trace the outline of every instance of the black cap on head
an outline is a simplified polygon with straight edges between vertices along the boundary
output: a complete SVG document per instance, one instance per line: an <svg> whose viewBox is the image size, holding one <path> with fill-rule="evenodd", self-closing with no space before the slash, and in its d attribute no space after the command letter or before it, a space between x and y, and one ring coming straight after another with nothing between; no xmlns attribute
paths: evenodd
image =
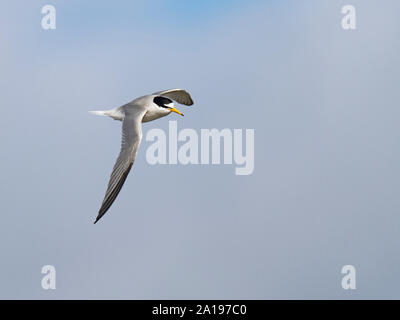
<svg viewBox="0 0 400 320"><path fill-rule="evenodd" d="M158 97L154 97L153 102L159 106L161 107L168 108L168 106L167 105L172 103L173 101L167 98L160 96L156 96Z"/></svg>

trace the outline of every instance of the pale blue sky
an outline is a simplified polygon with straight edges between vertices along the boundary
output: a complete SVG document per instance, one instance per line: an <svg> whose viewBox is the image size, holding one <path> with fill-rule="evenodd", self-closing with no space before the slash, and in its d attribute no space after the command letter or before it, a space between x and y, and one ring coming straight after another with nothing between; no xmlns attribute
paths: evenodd
<svg viewBox="0 0 400 320"><path fill-rule="evenodd" d="M0 297L37 299L96 298L253 298L257 299L400 298L399 217L400 146L398 77L400 73L399 1L350 1L357 8L357 30L345 31L340 27L341 8L348 1L280 1L201 1L106 1L96 1L96 7L83 1L3 1L0 5L0 81L2 104L0 123L2 169L0 243L1 254ZM90 115L87 110L116 107L140 95L172 87L182 87L190 91L195 101L194 107L182 107L184 118L173 115L144 125L144 135L151 128L168 129L168 120L178 120L178 128L250 128L255 129L255 170L252 176L234 176L234 165L149 166L145 158L145 151L150 143L143 141L133 168L116 202L98 224L93 225L120 145L120 122ZM47 31L41 29L41 6L52 3L57 9L57 30ZM345 291L340 287L342 265L353 264L357 271L357 291ZM57 272L57 290L47 292L41 288L41 267L47 264L55 265Z"/></svg>

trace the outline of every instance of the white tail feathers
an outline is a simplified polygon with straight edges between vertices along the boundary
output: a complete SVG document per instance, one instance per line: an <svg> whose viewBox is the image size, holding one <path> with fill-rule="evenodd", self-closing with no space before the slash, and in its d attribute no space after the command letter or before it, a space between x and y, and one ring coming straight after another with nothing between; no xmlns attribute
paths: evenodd
<svg viewBox="0 0 400 320"><path fill-rule="evenodd" d="M88 111L91 113L96 115L107 116L108 116L116 120L122 121L124 117L124 114L121 108L117 108L115 109L108 110L102 111Z"/></svg>
<svg viewBox="0 0 400 320"><path fill-rule="evenodd" d="M90 111L88 112L96 115L108 116L107 115L107 111Z"/></svg>

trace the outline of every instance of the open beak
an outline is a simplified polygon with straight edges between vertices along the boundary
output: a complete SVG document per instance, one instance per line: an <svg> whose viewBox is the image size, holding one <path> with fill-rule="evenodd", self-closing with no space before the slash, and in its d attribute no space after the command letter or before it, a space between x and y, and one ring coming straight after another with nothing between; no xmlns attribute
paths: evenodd
<svg viewBox="0 0 400 320"><path fill-rule="evenodd" d="M179 111L174 107L173 107L169 109L171 110L171 111L176 113L182 116L184 116L184 114Z"/></svg>

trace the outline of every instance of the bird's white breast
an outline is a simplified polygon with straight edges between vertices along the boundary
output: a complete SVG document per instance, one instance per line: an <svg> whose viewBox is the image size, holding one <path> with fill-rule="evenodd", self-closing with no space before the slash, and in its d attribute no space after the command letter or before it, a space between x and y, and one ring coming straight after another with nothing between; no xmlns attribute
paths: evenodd
<svg viewBox="0 0 400 320"><path fill-rule="evenodd" d="M148 122L165 116L171 113L171 111L170 110L165 108L161 108L156 105L152 103L148 106L147 111L142 120L142 122Z"/></svg>

